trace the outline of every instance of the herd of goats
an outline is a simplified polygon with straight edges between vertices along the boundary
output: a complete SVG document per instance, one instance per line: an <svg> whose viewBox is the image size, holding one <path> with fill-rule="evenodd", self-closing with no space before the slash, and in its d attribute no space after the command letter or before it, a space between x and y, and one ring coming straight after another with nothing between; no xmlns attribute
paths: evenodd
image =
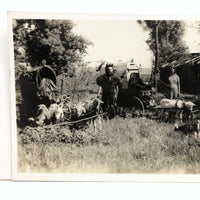
<svg viewBox="0 0 200 200"><path fill-rule="evenodd" d="M55 124L59 125L63 123L67 124L69 122L75 123L82 120L92 119L95 120L99 116L103 114L102 106L103 102L98 98L94 98L90 100L83 100L77 104L71 103L67 97L64 95L56 101L58 102L51 104L48 109L47 106L43 104L38 105L37 110L37 115L34 119L33 117L29 118L30 125L37 127L38 126L43 126ZM195 136L200 137L200 121L197 116L194 120L194 107L196 106L192 101L188 101L177 99L172 99L162 98L158 104L152 104L152 100L150 106L155 112L159 114L158 118L162 121L166 120L166 117L171 117L175 119L175 131L179 130L187 134L193 132ZM187 124L183 124L183 120L187 120ZM177 121L180 122L181 125L178 125Z"/></svg>
<svg viewBox="0 0 200 200"><path fill-rule="evenodd" d="M37 107L37 115L34 119L33 117L29 118L29 123L30 121L32 125L38 126L42 126L50 124L55 124L64 122L68 122L72 121L77 120L86 116L88 117L94 116L96 114L100 114L101 110L101 105L104 103L98 98L94 98L90 100L84 100L76 104L73 103L68 100L68 98L64 95L63 94L62 98L58 98L57 102L52 104L51 104L48 109L47 106L43 104L39 104Z"/></svg>

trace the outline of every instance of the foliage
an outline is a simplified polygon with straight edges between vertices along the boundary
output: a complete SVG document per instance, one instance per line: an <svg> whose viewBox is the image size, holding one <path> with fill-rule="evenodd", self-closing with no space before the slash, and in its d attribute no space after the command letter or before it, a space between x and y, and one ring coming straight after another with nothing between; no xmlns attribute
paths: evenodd
<svg viewBox="0 0 200 200"><path fill-rule="evenodd" d="M68 76L69 73L60 75L57 78L57 87L59 91L60 94L63 94L70 95L70 99L72 102L76 102L81 100L84 99L90 99L97 96L98 91L98 87L96 83L96 78L98 75L94 69L87 68L86 66L81 66L74 72L74 76Z"/></svg>
<svg viewBox="0 0 200 200"><path fill-rule="evenodd" d="M148 31L149 32L149 36L146 42L148 45L151 51L155 54L156 49L155 48L156 33L155 30L156 24L158 24L158 40L159 62L159 66L161 66L172 61L177 60L188 52L188 48L183 40L184 32L184 22L180 21L169 20L155 21L147 20L143 21L139 20L138 22L142 27L144 31Z"/></svg>
<svg viewBox="0 0 200 200"><path fill-rule="evenodd" d="M73 34L73 28L75 25L72 21L68 20L16 20L13 22L14 44L15 58L16 64L20 62L30 63L31 67L40 66L42 61L42 60L46 60L48 65L52 66L58 74L65 72L74 67L77 63L81 63L83 57L87 52L87 47L92 44L89 40L80 35Z"/></svg>

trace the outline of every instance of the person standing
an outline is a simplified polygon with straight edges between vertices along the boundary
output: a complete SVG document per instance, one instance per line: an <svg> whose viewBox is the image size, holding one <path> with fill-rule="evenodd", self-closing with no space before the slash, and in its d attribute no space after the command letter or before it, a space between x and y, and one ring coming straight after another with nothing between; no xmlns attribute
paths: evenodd
<svg viewBox="0 0 200 200"><path fill-rule="evenodd" d="M96 81L97 85L99 85L100 86L98 96L102 93L102 101L104 102L103 106L103 110L108 112L110 118L113 118L115 115L117 107L117 100L120 83L120 79L116 76L114 74L114 65L111 63L107 63L105 67L105 74L101 75L102 76L97 77Z"/></svg>
<svg viewBox="0 0 200 200"><path fill-rule="evenodd" d="M180 80L179 76L175 73L175 69L173 67L171 70L171 75L169 76L170 90L170 99L177 99L180 95Z"/></svg>

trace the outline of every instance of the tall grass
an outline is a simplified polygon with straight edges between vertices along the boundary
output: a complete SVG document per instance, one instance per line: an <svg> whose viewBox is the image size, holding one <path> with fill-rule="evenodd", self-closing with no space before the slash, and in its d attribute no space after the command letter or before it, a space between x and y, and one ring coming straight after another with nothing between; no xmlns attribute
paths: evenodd
<svg viewBox="0 0 200 200"><path fill-rule="evenodd" d="M117 117L111 120L103 122L101 131L95 131L92 125L87 126L84 130L71 130L67 127L57 128L52 128L45 131L41 129L34 132L26 130L23 134L19 134L18 147L18 166L19 172L25 172L29 166L31 172L39 172L92 173L200 173L200 141L192 135L187 136L179 132L174 132L172 124L161 123L145 118L121 118Z"/></svg>

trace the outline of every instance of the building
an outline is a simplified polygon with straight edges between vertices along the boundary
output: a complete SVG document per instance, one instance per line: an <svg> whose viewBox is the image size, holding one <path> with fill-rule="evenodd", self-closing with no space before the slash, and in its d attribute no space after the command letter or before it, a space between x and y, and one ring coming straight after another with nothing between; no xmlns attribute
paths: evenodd
<svg viewBox="0 0 200 200"><path fill-rule="evenodd" d="M193 54L189 54L178 60L171 63L166 64L160 68L160 85L158 85L158 89L161 84L168 86L167 85L169 84L169 80L168 79L170 75L170 72L171 68L175 68L176 69L176 73L179 75L180 79L181 93L190 94L200 94L200 53L197 53ZM160 89L162 88L161 86Z"/></svg>

